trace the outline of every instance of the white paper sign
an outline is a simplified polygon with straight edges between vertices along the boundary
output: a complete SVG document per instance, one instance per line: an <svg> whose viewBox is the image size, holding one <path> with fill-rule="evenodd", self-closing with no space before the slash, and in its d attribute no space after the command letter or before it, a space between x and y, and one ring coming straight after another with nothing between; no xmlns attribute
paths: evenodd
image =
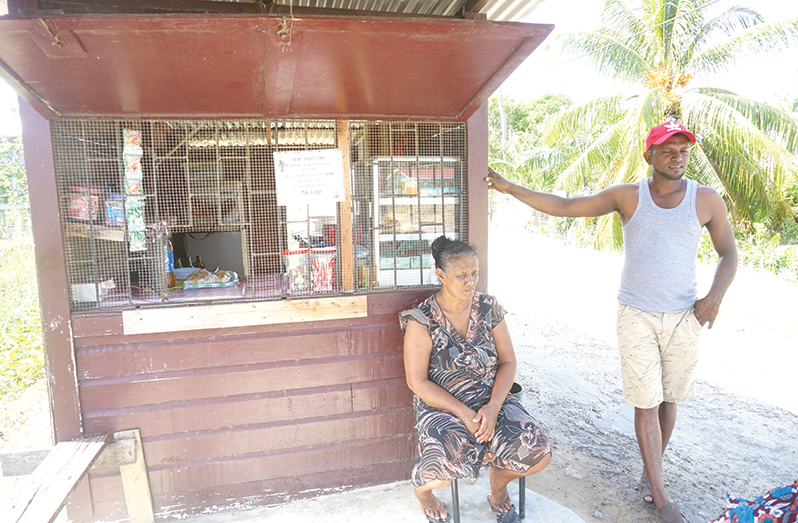
<svg viewBox="0 0 798 523"><path fill-rule="evenodd" d="M279 152L274 152L275 172L278 205L295 206L302 204L312 204L344 201L343 166L340 149L325 149L323 150Z"/></svg>

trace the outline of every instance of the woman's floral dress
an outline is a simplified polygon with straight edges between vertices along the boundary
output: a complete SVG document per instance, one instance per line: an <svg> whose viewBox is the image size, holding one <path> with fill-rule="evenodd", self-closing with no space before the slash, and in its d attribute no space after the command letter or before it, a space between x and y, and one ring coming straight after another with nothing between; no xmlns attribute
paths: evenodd
<svg viewBox="0 0 798 523"><path fill-rule="evenodd" d="M495 434L492 440L484 444L477 443L461 420L449 412L431 407L414 395L414 407L419 438L419 460L412 472L413 486L421 486L432 480L450 480L456 478L477 478L481 466L490 465L518 472L525 472L538 463L551 451L547 440L532 417L514 395L509 394L498 415ZM489 402L499 361L491 331L504 319L505 311L494 297L475 292L465 340L452 325L442 311L434 295L409 310L400 313L400 324L404 333L408 321L412 320L426 326L433 343L428 372L429 379L446 390L456 398L476 412Z"/></svg>

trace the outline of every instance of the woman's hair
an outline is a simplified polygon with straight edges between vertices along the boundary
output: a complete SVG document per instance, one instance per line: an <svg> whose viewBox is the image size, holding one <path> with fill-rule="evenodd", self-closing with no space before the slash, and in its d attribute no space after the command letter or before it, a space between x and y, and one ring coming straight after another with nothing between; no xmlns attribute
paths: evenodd
<svg viewBox="0 0 798 523"><path fill-rule="evenodd" d="M442 269L445 273L453 260L466 255L476 255L475 249L467 243L457 240L450 240L444 234L434 240L431 246L432 255L435 261L436 268Z"/></svg>

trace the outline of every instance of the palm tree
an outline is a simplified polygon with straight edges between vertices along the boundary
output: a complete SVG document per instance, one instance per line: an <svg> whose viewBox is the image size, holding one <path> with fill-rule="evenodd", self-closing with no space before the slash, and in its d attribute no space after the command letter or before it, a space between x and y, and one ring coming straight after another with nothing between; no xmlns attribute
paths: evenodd
<svg viewBox="0 0 798 523"><path fill-rule="evenodd" d="M575 194L599 190L612 184L632 182L647 174L647 166L641 157L648 129L672 117L680 121L698 137L687 175L717 190L726 200L733 221L744 227L762 221L773 227L795 213L784 194L798 185L798 123L783 111L737 95L726 89L690 86L693 77L728 69L744 56L781 51L798 39L798 20L767 24L755 10L736 6L708 19L707 12L714 0L638 0L635 9L620 0L606 0L602 17L603 25L596 30L563 35L559 41L564 52L577 54L591 60L601 73L628 82L635 91L597 99L562 112L554 119L544 137L546 145L571 152L569 164L559 175L559 188ZM613 215L598 220L597 244L621 246L620 221Z"/></svg>

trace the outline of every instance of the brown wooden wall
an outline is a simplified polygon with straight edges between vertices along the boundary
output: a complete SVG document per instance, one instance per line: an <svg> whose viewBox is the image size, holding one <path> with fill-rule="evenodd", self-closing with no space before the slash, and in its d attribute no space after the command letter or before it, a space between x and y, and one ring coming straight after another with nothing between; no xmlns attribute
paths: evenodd
<svg viewBox="0 0 798 523"><path fill-rule="evenodd" d="M73 322L78 384L85 434L98 434L140 428L156 514L160 516L200 513L214 507L248 507L316 496L321 492L407 479L415 460L414 423L410 392L405 383L402 356L402 337L396 313L431 294L429 290L368 295L367 318L136 336L122 335L122 313L73 314ZM118 470L94 470L89 475L95 518L112 519L126 516Z"/></svg>
<svg viewBox="0 0 798 523"><path fill-rule="evenodd" d="M334 320L141 335L123 335L122 312L69 313L60 221L57 211L49 122L20 100L45 341L45 351L55 442L96 434L138 428L141 432L156 514L160 517L194 515L212 507L241 509L408 478L415 459L411 393L405 384L397 313L433 293L434 289L368 294L368 317ZM487 109L484 105L468 121L469 190L466 196L469 240L477 249L482 275L479 290L487 288L487 191L482 178L487 169ZM126 516L119 472L111 469L95 469L71 496L68 508L69 519L87 521L118 519Z"/></svg>

